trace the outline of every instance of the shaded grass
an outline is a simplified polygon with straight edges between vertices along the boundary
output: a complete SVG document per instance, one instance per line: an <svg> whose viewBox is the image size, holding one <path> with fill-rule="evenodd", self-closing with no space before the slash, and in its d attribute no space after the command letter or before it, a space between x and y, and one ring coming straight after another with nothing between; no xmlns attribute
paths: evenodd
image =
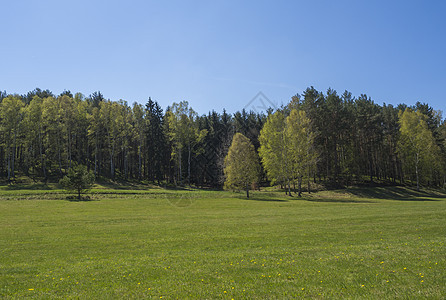
<svg viewBox="0 0 446 300"><path fill-rule="evenodd" d="M365 198L384 199L388 199L404 201L440 201L438 200L446 198L445 194L438 191L432 190L422 190L418 191L400 186L391 186L387 187L362 188L356 187L348 188L347 191L352 194L359 197Z"/></svg>
<svg viewBox="0 0 446 300"><path fill-rule="evenodd" d="M236 193L192 190L186 191L162 190L117 190L100 187L94 190L91 197L101 201L78 202L59 201L67 195L55 193L55 199L35 198L28 201L1 201L5 192L0 193L0 297L5 299L38 298L74 298L78 299L131 298L224 298L383 298L444 298L446 282L445 274L446 260L445 240L446 202L441 195L416 195L413 199L426 198L439 201L396 201L392 198L372 198L369 191L363 191L364 195L358 195L350 190L324 192L308 195L303 198L289 197L273 192L253 192L250 201ZM35 197L48 195L36 190ZM29 196L33 192L21 191ZM13 196L20 197L19 190Z"/></svg>

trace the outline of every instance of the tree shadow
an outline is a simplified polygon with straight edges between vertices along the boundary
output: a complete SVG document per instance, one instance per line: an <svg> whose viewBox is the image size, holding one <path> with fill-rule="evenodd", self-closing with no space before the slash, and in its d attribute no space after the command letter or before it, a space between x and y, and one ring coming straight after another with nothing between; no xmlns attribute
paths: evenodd
<svg viewBox="0 0 446 300"><path fill-rule="evenodd" d="M187 191L192 191L194 190L191 186L190 188L185 186L179 186L181 185L176 186L172 185L166 185L162 187L166 190L170 190Z"/></svg>
<svg viewBox="0 0 446 300"><path fill-rule="evenodd" d="M342 199L324 198L316 198L312 199L303 199L310 202L335 203L377 203L374 201L367 200L349 199Z"/></svg>
<svg viewBox="0 0 446 300"><path fill-rule="evenodd" d="M17 184L12 184L6 185L2 188L5 190L12 190L10 191L17 190L46 190L50 191L53 189L44 183L40 183L26 184L19 183Z"/></svg>
<svg viewBox="0 0 446 300"><path fill-rule="evenodd" d="M370 188L352 187L347 189L347 192L359 197L364 198L369 198L390 200L401 201L440 201L439 198L446 198L446 194L438 192L417 191L412 189L400 186L388 186L386 187L376 187Z"/></svg>
<svg viewBox="0 0 446 300"><path fill-rule="evenodd" d="M289 202L289 200L279 199L274 199L255 196L250 196L249 198L238 196L239 197L235 197L238 199L252 201L270 202Z"/></svg>
<svg viewBox="0 0 446 300"><path fill-rule="evenodd" d="M80 200L78 196L67 196L65 200L71 202L84 202L99 201L98 199L94 199L89 196L81 196Z"/></svg>

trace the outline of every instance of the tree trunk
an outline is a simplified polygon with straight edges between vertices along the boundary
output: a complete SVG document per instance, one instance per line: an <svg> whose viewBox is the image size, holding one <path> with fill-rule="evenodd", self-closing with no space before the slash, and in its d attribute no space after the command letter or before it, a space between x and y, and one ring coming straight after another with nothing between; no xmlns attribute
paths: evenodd
<svg viewBox="0 0 446 300"><path fill-rule="evenodd" d="M124 167L125 179L128 179L128 153L127 148L125 145L123 152L124 150Z"/></svg>
<svg viewBox="0 0 446 300"><path fill-rule="evenodd" d="M311 174L311 170L309 166L308 171L308 193L311 194L311 187L310 182Z"/></svg>
<svg viewBox="0 0 446 300"><path fill-rule="evenodd" d="M178 151L179 165L179 170L178 179L180 186L182 183L182 157L181 153L182 151L180 148Z"/></svg>
<svg viewBox="0 0 446 300"><path fill-rule="evenodd" d="M9 146L8 144L7 151L7 167L8 179L8 183L12 182L11 181L11 164L10 151L11 151Z"/></svg>
<svg viewBox="0 0 446 300"><path fill-rule="evenodd" d="M96 131L95 149L95 164L94 169L95 177L98 177L98 135Z"/></svg>
<svg viewBox="0 0 446 300"><path fill-rule="evenodd" d="M72 141L71 132L69 129L68 134L68 145L67 153L68 151L67 163L68 169L71 168L72 156L72 152L71 154L72 148Z"/></svg>
<svg viewBox="0 0 446 300"><path fill-rule="evenodd" d="M142 143L140 139L139 151L138 149L139 152L138 165L139 163L138 168L139 173L138 175L140 181L142 178L142 160L141 153Z"/></svg>
<svg viewBox="0 0 446 300"><path fill-rule="evenodd" d="M418 171L419 156L417 152L416 157L416 162L415 166L416 172L416 180L417 186L417 190L418 192L420 188L419 183L419 169Z"/></svg>
<svg viewBox="0 0 446 300"><path fill-rule="evenodd" d="M62 174L62 170L61 157L60 140L60 136L58 133L57 138L57 144L58 152L58 156L59 172L61 176Z"/></svg>
<svg viewBox="0 0 446 300"><path fill-rule="evenodd" d="M302 195L302 182L303 176L301 175L299 176L298 177L298 197L301 197Z"/></svg>
<svg viewBox="0 0 446 300"><path fill-rule="evenodd" d="M247 184L246 187L246 193L248 199L249 197L249 184Z"/></svg>
<svg viewBox="0 0 446 300"><path fill-rule="evenodd" d="M46 181L47 176L46 175L46 170L44 158L43 153L43 148L42 144L41 131L39 131L39 149L41 161L42 167L43 175Z"/></svg>
<svg viewBox="0 0 446 300"><path fill-rule="evenodd" d="M190 172L191 156L191 146L189 142L188 149L188 184L190 187L191 182L190 184L191 179L190 176Z"/></svg>
<svg viewBox="0 0 446 300"><path fill-rule="evenodd" d="M113 151L114 153L113 149L110 154L110 173L112 178L114 178L114 169L113 158L114 154Z"/></svg>
<svg viewBox="0 0 446 300"><path fill-rule="evenodd" d="M12 178L15 178L15 164L16 148L16 132L14 135L14 142L13 146L12 159L11 172Z"/></svg>

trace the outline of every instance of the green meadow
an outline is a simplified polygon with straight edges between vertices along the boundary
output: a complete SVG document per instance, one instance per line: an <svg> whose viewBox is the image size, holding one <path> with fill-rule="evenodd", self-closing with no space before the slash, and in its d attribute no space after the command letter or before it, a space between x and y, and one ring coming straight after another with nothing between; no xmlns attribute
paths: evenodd
<svg viewBox="0 0 446 300"><path fill-rule="evenodd" d="M276 190L252 192L249 200L241 193L195 190L173 190L142 186L96 187L90 195L90 201L68 201L65 193L55 187L36 186L0 186L0 299L55 299L121 299L138 298L171 299L285 299L299 298L332 299L397 298L442 299L446 298L446 195L433 191L418 192L402 187L372 188L355 188L306 194L303 198L289 197Z"/></svg>

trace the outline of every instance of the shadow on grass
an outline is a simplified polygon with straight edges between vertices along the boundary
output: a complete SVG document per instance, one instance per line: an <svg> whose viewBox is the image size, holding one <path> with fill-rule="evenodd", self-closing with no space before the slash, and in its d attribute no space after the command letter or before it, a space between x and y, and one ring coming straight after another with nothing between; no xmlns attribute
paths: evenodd
<svg viewBox="0 0 446 300"><path fill-rule="evenodd" d="M163 186L162 187L166 190L173 190L177 191L175 190L182 191L192 191L195 189L184 186L165 185Z"/></svg>
<svg viewBox="0 0 446 300"><path fill-rule="evenodd" d="M17 183L19 184L14 184L6 185L2 188L5 190L12 190L10 191L17 190L52 190L52 188L48 186L49 185L43 183L39 184L34 183L32 184L27 184Z"/></svg>
<svg viewBox="0 0 446 300"><path fill-rule="evenodd" d="M332 203L377 203L374 201L366 200L348 199L338 199L320 198L317 198L313 199L303 199L310 202L315 202Z"/></svg>
<svg viewBox="0 0 446 300"><path fill-rule="evenodd" d="M393 186L391 187L382 187L364 188L356 187L348 188L347 191L352 194L359 197L365 198L384 199L388 200L405 201L440 201L439 198L446 198L446 194L442 193L421 191L417 191L412 189L400 186Z"/></svg>
<svg viewBox="0 0 446 300"><path fill-rule="evenodd" d="M270 202L289 202L289 200L277 199L272 199L257 197L252 197L248 198L244 197L237 197L238 199L245 200L257 201Z"/></svg>
<svg viewBox="0 0 446 300"><path fill-rule="evenodd" d="M128 189L137 190L144 190L148 188L148 186L142 184L138 184L127 182L110 181L98 180L96 183L107 189L124 190L130 190Z"/></svg>
<svg viewBox="0 0 446 300"><path fill-rule="evenodd" d="M98 201L100 200L92 199L91 197L87 196L82 196L79 200L79 197L77 196L67 196L65 200L66 200L70 202L85 202Z"/></svg>
<svg viewBox="0 0 446 300"><path fill-rule="evenodd" d="M243 200L253 201L270 202L289 202L289 200L283 199L278 199L277 196L272 193L266 192L268 193L250 193L250 197L248 198L247 198L245 193L244 192L237 195L232 196L231 198L233 198Z"/></svg>

